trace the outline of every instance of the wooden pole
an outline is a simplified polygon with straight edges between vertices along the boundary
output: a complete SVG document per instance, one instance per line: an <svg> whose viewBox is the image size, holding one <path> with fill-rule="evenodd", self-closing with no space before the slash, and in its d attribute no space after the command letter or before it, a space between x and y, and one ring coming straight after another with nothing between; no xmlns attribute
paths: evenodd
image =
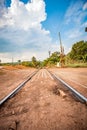
<svg viewBox="0 0 87 130"><path fill-rule="evenodd" d="M62 64L63 60L63 49L62 45L60 32L59 31L59 35L60 47L60 64L62 68L63 64L63 62Z"/></svg>

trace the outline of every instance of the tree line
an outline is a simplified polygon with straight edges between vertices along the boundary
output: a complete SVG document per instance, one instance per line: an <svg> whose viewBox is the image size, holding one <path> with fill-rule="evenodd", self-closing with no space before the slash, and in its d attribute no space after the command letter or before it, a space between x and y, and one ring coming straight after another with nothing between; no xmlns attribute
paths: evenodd
<svg viewBox="0 0 87 130"><path fill-rule="evenodd" d="M61 56L60 52L56 52L58 51L52 53L52 54L48 56L50 57L42 61L38 61L36 58L36 57L33 56L31 60L32 61L22 61L21 63L21 60L18 60L18 62L14 63L11 64L15 65L17 64L29 67L33 67L37 68L42 67L51 67L57 65L57 63L61 62L62 59L64 63L64 64L69 63L73 63L78 62L87 63L87 41L81 41L74 43L72 46L71 50L67 55L63 55L61 60ZM1 60L0 61L0 65L2 65ZM8 65L10 64L12 63L8 63Z"/></svg>
<svg viewBox="0 0 87 130"><path fill-rule="evenodd" d="M83 63L87 62L87 41L81 41L74 43L70 52L66 55L66 59L69 63L71 61L74 62L83 62L81 63L85 62Z"/></svg>

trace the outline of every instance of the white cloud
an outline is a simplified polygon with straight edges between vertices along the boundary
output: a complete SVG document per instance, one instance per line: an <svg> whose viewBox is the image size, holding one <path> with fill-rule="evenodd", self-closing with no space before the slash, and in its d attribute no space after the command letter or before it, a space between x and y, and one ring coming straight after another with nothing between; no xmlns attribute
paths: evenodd
<svg viewBox="0 0 87 130"><path fill-rule="evenodd" d="M65 16L66 23L69 23L76 20L77 18L77 16L79 16L81 12L81 10L80 10L82 6L82 2L80 1L79 3L78 1L74 3L70 3L70 5L67 10Z"/></svg>
<svg viewBox="0 0 87 130"><path fill-rule="evenodd" d="M22 59L29 59L34 55L36 55L40 60L46 58L48 51L49 47L51 44L50 32L49 31L44 29L42 26L41 22L42 22L47 19L46 18L45 5L45 4L43 0L32 0L32 1L25 4L22 2L18 0L12 0L11 5L9 8L2 8L3 12L1 16L0 17L0 48L1 54L0 59L3 59L4 61L8 59L8 60L11 59L11 55L13 55L14 58L15 56L15 60L19 58ZM6 54L8 54L7 57L6 56ZM4 58L4 54L5 56L6 58Z"/></svg>
<svg viewBox="0 0 87 130"><path fill-rule="evenodd" d="M82 27L87 27L87 22L84 22L82 25Z"/></svg>
<svg viewBox="0 0 87 130"><path fill-rule="evenodd" d="M67 10L66 13L65 17L71 17L72 15L76 15L78 10L82 7L82 2L80 0L79 2L77 1L78 2L73 3L75 2L71 3L70 4L70 5Z"/></svg>
<svg viewBox="0 0 87 130"><path fill-rule="evenodd" d="M19 53L9 53L11 52L7 53L0 53L0 59L2 63L7 62L13 62L11 61L15 62L19 60L24 61L28 61L32 59L32 56L34 56L39 60L44 60L47 56L48 58L48 50L47 52L43 52L40 54L39 52L35 52L26 50L27 51L22 52L18 54Z"/></svg>
<svg viewBox="0 0 87 130"><path fill-rule="evenodd" d="M30 4L29 1L26 5L22 2L18 0L12 0L11 7L9 7L5 13L4 12L3 19L1 19L0 27L1 26L8 25L12 26L26 30L29 30L27 29L37 27L41 28L41 22L45 20L46 18L45 8L45 4L43 0L33 0Z"/></svg>
<svg viewBox="0 0 87 130"><path fill-rule="evenodd" d="M76 29L71 29L73 30L68 31L66 35L69 37L67 38L71 38L71 39L79 37L82 35L82 31L81 33L80 30Z"/></svg>
<svg viewBox="0 0 87 130"><path fill-rule="evenodd" d="M86 9L86 4L84 5L84 4L83 1L78 1L80 2L77 1L75 2L70 4L70 5L66 12L65 17L65 22L68 24L73 23L78 26L79 25L83 22L81 21L85 21L84 20L87 15L87 13L84 9L83 11L84 6L85 6Z"/></svg>
<svg viewBox="0 0 87 130"><path fill-rule="evenodd" d="M87 8L87 1L83 6L83 10L86 10Z"/></svg>
<svg viewBox="0 0 87 130"><path fill-rule="evenodd" d="M82 7L86 7L86 2L84 5L84 1L79 0L81 1L77 2L79 1L73 2L71 2L70 5L67 10L65 16L65 26L67 26L67 31L65 33L66 37L70 40L70 38L72 42L73 38L77 41L78 40L76 39L81 40L81 37L83 41L85 38L84 30L86 29L83 27L87 25L86 22L87 24L86 20L87 22L86 17L87 19L87 11L82 9L84 8Z"/></svg>

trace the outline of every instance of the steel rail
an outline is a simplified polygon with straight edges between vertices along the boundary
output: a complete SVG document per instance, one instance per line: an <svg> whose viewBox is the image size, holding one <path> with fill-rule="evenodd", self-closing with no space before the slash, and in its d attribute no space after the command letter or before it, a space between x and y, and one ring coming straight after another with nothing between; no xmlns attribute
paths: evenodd
<svg viewBox="0 0 87 130"><path fill-rule="evenodd" d="M34 72L29 76L28 76L26 80L19 84L16 89L15 89L9 94L4 98L1 100L0 101L0 106L10 98L11 98L20 91L21 88L34 76L39 70L38 70Z"/></svg>
<svg viewBox="0 0 87 130"><path fill-rule="evenodd" d="M64 86L70 90L74 95L76 97L82 102L86 104L87 104L87 98L85 97L71 86L64 81L55 74L51 72L48 70L47 70L53 77L55 79L59 81L64 84Z"/></svg>

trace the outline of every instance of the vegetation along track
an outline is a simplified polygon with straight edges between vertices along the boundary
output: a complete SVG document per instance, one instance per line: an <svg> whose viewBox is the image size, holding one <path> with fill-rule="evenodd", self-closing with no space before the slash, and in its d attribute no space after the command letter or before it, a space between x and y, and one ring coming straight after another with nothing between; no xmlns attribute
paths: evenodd
<svg viewBox="0 0 87 130"><path fill-rule="evenodd" d="M64 85L60 85L64 87L59 88L55 88L54 92L57 94L60 93L60 96L62 93L62 97L63 96L67 95L65 93L71 92L71 95L75 95L73 96L79 100L79 101L87 104L87 98L85 97L77 91L72 87L65 82L55 74L48 70L44 70L48 72L50 77L52 76L55 81L56 79L57 83L62 82L60 83ZM19 92L22 87L35 75L39 70L38 70L34 72L29 76L28 77L27 79L17 86L18 87L11 92L4 98L0 101L0 106L10 98L14 96L15 94ZM42 76L47 74L43 73L42 72Z"/></svg>

